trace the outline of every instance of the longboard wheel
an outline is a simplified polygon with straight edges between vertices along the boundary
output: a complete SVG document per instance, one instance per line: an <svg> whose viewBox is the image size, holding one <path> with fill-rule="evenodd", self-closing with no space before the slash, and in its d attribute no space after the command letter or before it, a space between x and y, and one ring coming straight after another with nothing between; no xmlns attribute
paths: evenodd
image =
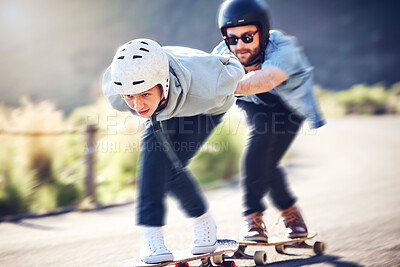
<svg viewBox="0 0 400 267"><path fill-rule="evenodd" d="M176 267L189 267L189 266L188 262L183 262L185 263L179 263L174 266Z"/></svg>
<svg viewBox="0 0 400 267"><path fill-rule="evenodd" d="M283 244L279 245L276 245L275 248L276 251L281 254L285 254L286 250L285 245Z"/></svg>
<svg viewBox="0 0 400 267"><path fill-rule="evenodd" d="M236 265L234 261L225 261L221 263L221 267L236 267Z"/></svg>
<svg viewBox="0 0 400 267"><path fill-rule="evenodd" d="M324 254L326 247L325 243L323 242L316 241L313 246L313 251L314 251L316 255L320 255Z"/></svg>
<svg viewBox="0 0 400 267"><path fill-rule="evenodd" d="M221 265L224 261L223 256L221 253L220 255L216 255L212 257L212 259L213 263L217 265Z"/></svg>
<svg viewBox="0 0 400 267"><path fill-rule="evenodd" d="M256 251L254 255L254 261L256 265L266 265L267 263L267 253L264 251Z"/></svg>

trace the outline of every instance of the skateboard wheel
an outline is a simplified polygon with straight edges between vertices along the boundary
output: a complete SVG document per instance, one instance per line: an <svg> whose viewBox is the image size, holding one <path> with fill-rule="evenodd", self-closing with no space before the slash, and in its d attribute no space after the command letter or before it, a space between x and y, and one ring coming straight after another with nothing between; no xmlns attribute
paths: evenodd
<svg viewBox="0 0 400 267"><path fill-rule="evenodd" d="M316 241L313 246L313 251L314 251L316 255L320 255L324 254L326 247L325 243L323 242Z"/></svg>
<svg viewBox="0 0 400 267"><path fill-rule="evenodd" d="M285 246L286 245L283 244L275 246L275 250L279 253L281 254L285 254L286 250Z"/></svg>
<svg viewBox="0 0 400 267"><path fill-rule="evenodd" d="M221 254L219 255L217 255L213 256L212 261L213 259L213 263L219 265L223 263L224 262L223 255Z"/></svg>
<svg viewBox="0 0 400 267"><path fill-rule="evenodd" d="M179 263L174 266L176 267L189 267L189 266L188 262L183 262L185 263Z"/></svg>
<svg viewBox="0 0 400 267"><path fill-rule="evenodd" d="M254 255L254 261L256 265L266 265L267 263L267 253L264 251L256 251Z"/></svg>
<svg viewBox="0 0 400 267"><path fill-rule="evenodd" d="M236 265L234 261L225 261L221 263L221 267L236 267Z"/></svg>

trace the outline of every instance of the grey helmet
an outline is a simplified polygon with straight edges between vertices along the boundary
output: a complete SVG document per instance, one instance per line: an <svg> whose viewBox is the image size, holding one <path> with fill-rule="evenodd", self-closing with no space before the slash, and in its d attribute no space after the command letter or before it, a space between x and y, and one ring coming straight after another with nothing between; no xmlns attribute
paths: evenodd
<svg viewBox="0 0 400 267"><path fill-rule="evenodd" d="M165 98L167 98L169 89L169 63L167 55L161 46L155 41L147 39L135 39L121 46L115 55L111 65L111 80L114 91L118 94L137 94L146 91L159 84L162 86Z"/></svg>

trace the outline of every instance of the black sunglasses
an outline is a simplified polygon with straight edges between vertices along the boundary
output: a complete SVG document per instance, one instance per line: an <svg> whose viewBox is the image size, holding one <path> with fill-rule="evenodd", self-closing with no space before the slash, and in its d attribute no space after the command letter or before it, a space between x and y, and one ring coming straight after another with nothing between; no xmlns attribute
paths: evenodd
<svg viewBox="0 0 400 267"><path fill-rule="evenodd" d="M230 45L235 45L237 44L239 39L241 39L244 43L248 44L253 42L253 37L258 31L258 30L253 33L249 33L241 35L240 37L234 36L229 37L225 36L224 39L226 39L227 43Z"/></svg>

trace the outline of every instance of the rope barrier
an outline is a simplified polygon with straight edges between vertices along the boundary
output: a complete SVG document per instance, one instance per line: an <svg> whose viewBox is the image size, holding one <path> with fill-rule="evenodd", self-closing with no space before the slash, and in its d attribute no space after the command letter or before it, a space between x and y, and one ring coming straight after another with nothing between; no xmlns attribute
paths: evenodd
<svg viewBox="0 0 400 267"><path fill-rule="evenodd" d="M35 132L23 131L15 131L1 130L0 128L0 135L4 135L23 136L33 137L48 136L53 136L68 135L81 134L85 134L87 133L87 129L80 129L64 131L52 132L41 132L33 131ZM109 132L111 131L113 135L114 134L122 135L126 135L135 134L134 132L126 131L121 131L105 129L96 129L96 133L100 135L112 134Z"/></svg>
<svg viewBox="0 0 400 267"><path fill-rule="evenodd" d="M24 136L29 136L33 137L42 136L54 136L63 135L82 134L86 132L87 131L79 130L64 131L56 132L30 132L14 131L0 130L0 135L5 135Z"/></svg>

